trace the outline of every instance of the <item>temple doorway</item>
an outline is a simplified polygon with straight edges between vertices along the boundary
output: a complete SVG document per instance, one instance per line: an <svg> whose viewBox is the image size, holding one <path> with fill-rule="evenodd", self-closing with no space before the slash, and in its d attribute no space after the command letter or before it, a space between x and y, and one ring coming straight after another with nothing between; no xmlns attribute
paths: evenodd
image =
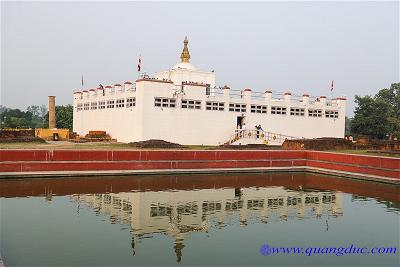
<svg viewBox="0 0 400 267"><path fill-rule="evenodd" d="M244 118L246 117L242 116L238 116L237 118L236 129L239 125L240 127L241 128L242 128L244 123Z"/></svg>

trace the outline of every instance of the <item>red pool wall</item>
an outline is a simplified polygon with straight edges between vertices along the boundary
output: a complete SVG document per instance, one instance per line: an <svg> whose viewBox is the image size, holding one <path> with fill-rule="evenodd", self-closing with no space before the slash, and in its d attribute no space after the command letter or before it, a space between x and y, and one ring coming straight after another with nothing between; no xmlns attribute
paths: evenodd
<svg viewBox="0 0 400 267"><path fill-rule="evenodd" d="M378 157L309 151L297 151L275 150L259 151L219 151L215 150L203 151L168 150L164 151L145 151L141 150L133 151L107 151L85 150L0 150L0 172L73 171L118 170L188 169L231 168L276 167L291 167L295 166L320 168L330 170L351 172L361 174L367 174L400 179L400 159L396 158Z"/></svg>

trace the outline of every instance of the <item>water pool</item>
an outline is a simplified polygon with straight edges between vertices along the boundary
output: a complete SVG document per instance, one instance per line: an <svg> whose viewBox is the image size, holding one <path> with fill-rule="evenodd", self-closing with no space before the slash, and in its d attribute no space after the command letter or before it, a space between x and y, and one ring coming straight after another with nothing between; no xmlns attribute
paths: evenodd
<svg viewBox="0 0 400 267"><path fill-rule="evenodd" d="M176 266L180 265L293 266L305 265L310 266L399 266L399 235L400 201L399 186L359 181L331 176L302 173L269 173L265 174L194 175L145 176L53 179L9 180L0 181L1 193L1 255L6 266L52 266L56 265L79 266ZM396 253L384 249L397 248Z"/></svg>

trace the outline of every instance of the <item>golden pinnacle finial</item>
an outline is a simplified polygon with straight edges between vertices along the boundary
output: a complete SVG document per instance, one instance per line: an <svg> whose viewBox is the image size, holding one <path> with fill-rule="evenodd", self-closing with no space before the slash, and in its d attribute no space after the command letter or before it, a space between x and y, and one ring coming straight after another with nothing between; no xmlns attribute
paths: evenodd
<svg viewBox="0 0 400 267"><path fill-rule="evenodd" d="M190 58L190 54L187 46L188 45L188 41L187 36L185 36L184 45L183 51L182 51L181 55L180 59L181 57L181 62L189 63Z"/></svg>

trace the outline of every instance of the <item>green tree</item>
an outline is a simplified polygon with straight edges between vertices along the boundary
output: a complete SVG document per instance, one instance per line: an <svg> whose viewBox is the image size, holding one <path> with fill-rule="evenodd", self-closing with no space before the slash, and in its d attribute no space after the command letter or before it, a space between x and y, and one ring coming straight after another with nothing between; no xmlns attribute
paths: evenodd
<svg viewBox="0 0 400 267"><path fill-rule="evenodd" d="M390 85L392 87L380 90L374 97L368 96L355 96L356 107L355 111L355 115L352 121L351 126L352 131L357 134L364 134L372 137L381 139L384 138L390 134L393 134L400 138L400 83Z"/></svg>
<svg viewBox="0 0 400 267"><path fill-rule="evenodd" d="M46 105L41 105L39 109L39 115L43 120L45 123L45 118L47 114L48 111Z"/></svg>
<svg viewBox="0 0 400 267"><path fill-rule="evenodd" d="M55 107L56 117L56 128L61 128L70 129L72 132L73 120L73 106L71 105L67 105L65 106L57 106ZM48 119L49 121L48 115L48 111L45 117L45 123L48 128Z"/></svg>
<svg viewBox="0 0 400 267"><path fill-rule="evenodd" d="M400 83L393 83L389 89L383 89L376 94L375 98L386 102L390 104L391 109L390 107L389 122L389 134L393 134L400 138Z"/></svg>
<svg viewBox="0 0 400 267"><path fill-rule="evenodd" d="M47 109L46 106L42 105L43 106L30 105L32 106L28 106L27 111L31 113L32 113L32 123L31 123L33 128L44 128L45 126L45 117L47 113Z"/></svg>
<svg viewBox="0 0 400 267"><path fill-rule="evenodd" d="M32 123L32 113L28 111L22 111L18 109L13 109L2 106L0 108L0 120L1 128L33 128L34 126Z"/></svg>

